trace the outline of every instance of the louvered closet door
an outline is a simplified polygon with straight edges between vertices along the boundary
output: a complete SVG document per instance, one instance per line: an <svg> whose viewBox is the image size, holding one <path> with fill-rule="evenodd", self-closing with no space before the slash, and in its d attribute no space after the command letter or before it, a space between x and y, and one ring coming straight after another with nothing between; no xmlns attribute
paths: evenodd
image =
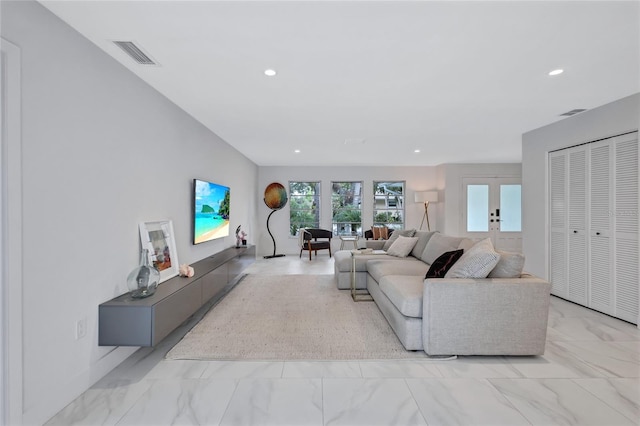
<svg viewBox="0 0 640 426"><path fill-rule="evenodd" d="M567 298L567 216L567 157L566 152L549 153L549 178L550 186L549 191L550 217L551 229L550 238L549 279L552 286L551 293L560 297Z"/></svg>
<svg viewBox="0 0 640 426"><path fill-rule="evenodd" d="M638 264L640 260L638 241L639 224L638 211L638 194L639 188L638 163L638 132L617 137L614 143L615 157L615 208L612 215L614 220L615 238L614 266L615 270L615 316L637 324L639 320L639 281L640 277Z"/></svg>
<svg viewBox="0 0 640 426"><path fill-rule="evenodd" d="M568 289L567 299L585 305L587 304L587 290L588 286L587 279L587 190L587 148L583 146L569 149L569 201L568 218L569 222L568 231Z"/></svg>
<svg viewBox="0 0 640 426"><path fill-rule="evenodd" d="M613 146L609 140L590 144L589 162L590 166L589 213L589 307L608 314L614 314L614 306L613 265L611 229L612 220L611 209L613 182L612 176Z"/></svg>

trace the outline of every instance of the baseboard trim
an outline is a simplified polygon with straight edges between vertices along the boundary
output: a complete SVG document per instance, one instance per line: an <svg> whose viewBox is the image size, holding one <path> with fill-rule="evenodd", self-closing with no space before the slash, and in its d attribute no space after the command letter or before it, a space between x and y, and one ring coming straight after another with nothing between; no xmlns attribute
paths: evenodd
<svg viewBox="0 0 640 426"><path fill-rule="evenodd" d="M136 347L117 347L85 371L76 376L68 383L56 386L45 393L49 396L44 400L41 400L39 404L25 411L23 414L22 425L42 425L97 382L139 349Z"/></svg>

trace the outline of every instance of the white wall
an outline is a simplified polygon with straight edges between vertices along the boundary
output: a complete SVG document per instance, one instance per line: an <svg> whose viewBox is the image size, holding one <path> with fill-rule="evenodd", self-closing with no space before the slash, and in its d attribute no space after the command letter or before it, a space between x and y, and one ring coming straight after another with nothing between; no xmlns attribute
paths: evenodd
<svg viewBox="0 0 640 426"><path fill-rule="evenodd" d="M464 202L463 179L470 177L513 177L520 178L522 172L521 163L497 163L493 164L445 164L438 167L438 188L440 189L438 211L442 218L442 222L438 230L449 235L462 235L466 231L462 228L463 218L463 208Z"/></svg>
<svg viewBox="0 0 640 426"><path fill-rule="evenodd" d="M23 420L25 424L38 424L45 421L131 353L130 349L97 346L97 317L99 304L127 291L126 276L137 263L139 246L138 221L173 219L180 263L192 263L235 243L234 236L196 246L191 245L191 190L193 178L207 179L231 187L231 230L241 223L251 236L256 228L257 166L58 19L37 2L2 2L1 35L20 48L22 61L22 120L23 278L22 282L23 376ZM75 340L75 322L80 319L87 319L88 331L86 338Z"/></svg>
<svg viewBox="0 0 640 426"><path fill-rule="evenodd" d="M526 257L526 270L534 274L548 279L548 152L608 137L638 129L640 124L640 94L635 94L616 101L531 131L524 134L522 143L523 149L523 251Z"/></svg>
<svg viewBox="0 0 640 426"><path fill-rule="evenodd" d="M386 180L405 181L406 200L405 205L405 228L418 228L424 213L424 204L414 203L414 192L432 190L436 188L436 167L423 167L260 167L258 181L259 198L262 198L267 185L273 182L279 182L288 189L289 181L320 181L322 190L320 228L331 229L331 181L363 181L363 230L370 229L373 221L373 180L382 181ZM289 237L289 202L284 208L274 213L270 221L270 229L276 241L277 254L299 254L298 238ZM273 254L273 243L266 229L266 220L271 211L263 202L258 207L259 228L258 235L258 254L263 255ZM430 205L429 216L432 229L437 229L438 217L435 210ZM340 242L338 238L334 238L332 250L339 248ZM422 229L426 229L425 223Z"/></svg>

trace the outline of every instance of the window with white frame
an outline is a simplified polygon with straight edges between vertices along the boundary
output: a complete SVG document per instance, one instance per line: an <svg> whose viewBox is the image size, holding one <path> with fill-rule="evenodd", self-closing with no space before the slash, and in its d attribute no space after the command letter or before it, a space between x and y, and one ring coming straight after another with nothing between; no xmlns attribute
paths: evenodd
<svg viewBox="0 0 640 426"><path fill-rule="evenodd" d="M320 182L305 182L289 181L290 197L290 236L297 236L299 228L319 228L320 218Z"/></svg>
<svg viewBox="0 0 640 426"><path fill-rule="evenodd" d="M385 226L390 229L404 229L405 211L404 207L405 195L405 181L373 181L373 187L374 197L373 222L374 226Z"/></svg>
<svg viewBox="0 0 640 426"><path fill-rule="evenodd" d="M362 235L362 181L350 181L348 182L332 182L332 230L335 235Z"/></svg>

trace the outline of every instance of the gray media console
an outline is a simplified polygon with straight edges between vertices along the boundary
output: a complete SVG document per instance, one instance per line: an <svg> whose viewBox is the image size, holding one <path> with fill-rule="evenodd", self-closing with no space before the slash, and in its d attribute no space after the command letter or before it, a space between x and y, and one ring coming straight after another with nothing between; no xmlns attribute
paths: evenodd
<svg viewBox="0 0 640 426"><path fill-rule="evenodd" d="M255 261L255 245L240 248L232 247L192 264L195 272L192 278L174 277L160 284L155 294L145 299L134 299L128 293L99 305L99 346L154 346L190 317L207 302L224 291L226 287L240 276L243 270Z"/></svg>

